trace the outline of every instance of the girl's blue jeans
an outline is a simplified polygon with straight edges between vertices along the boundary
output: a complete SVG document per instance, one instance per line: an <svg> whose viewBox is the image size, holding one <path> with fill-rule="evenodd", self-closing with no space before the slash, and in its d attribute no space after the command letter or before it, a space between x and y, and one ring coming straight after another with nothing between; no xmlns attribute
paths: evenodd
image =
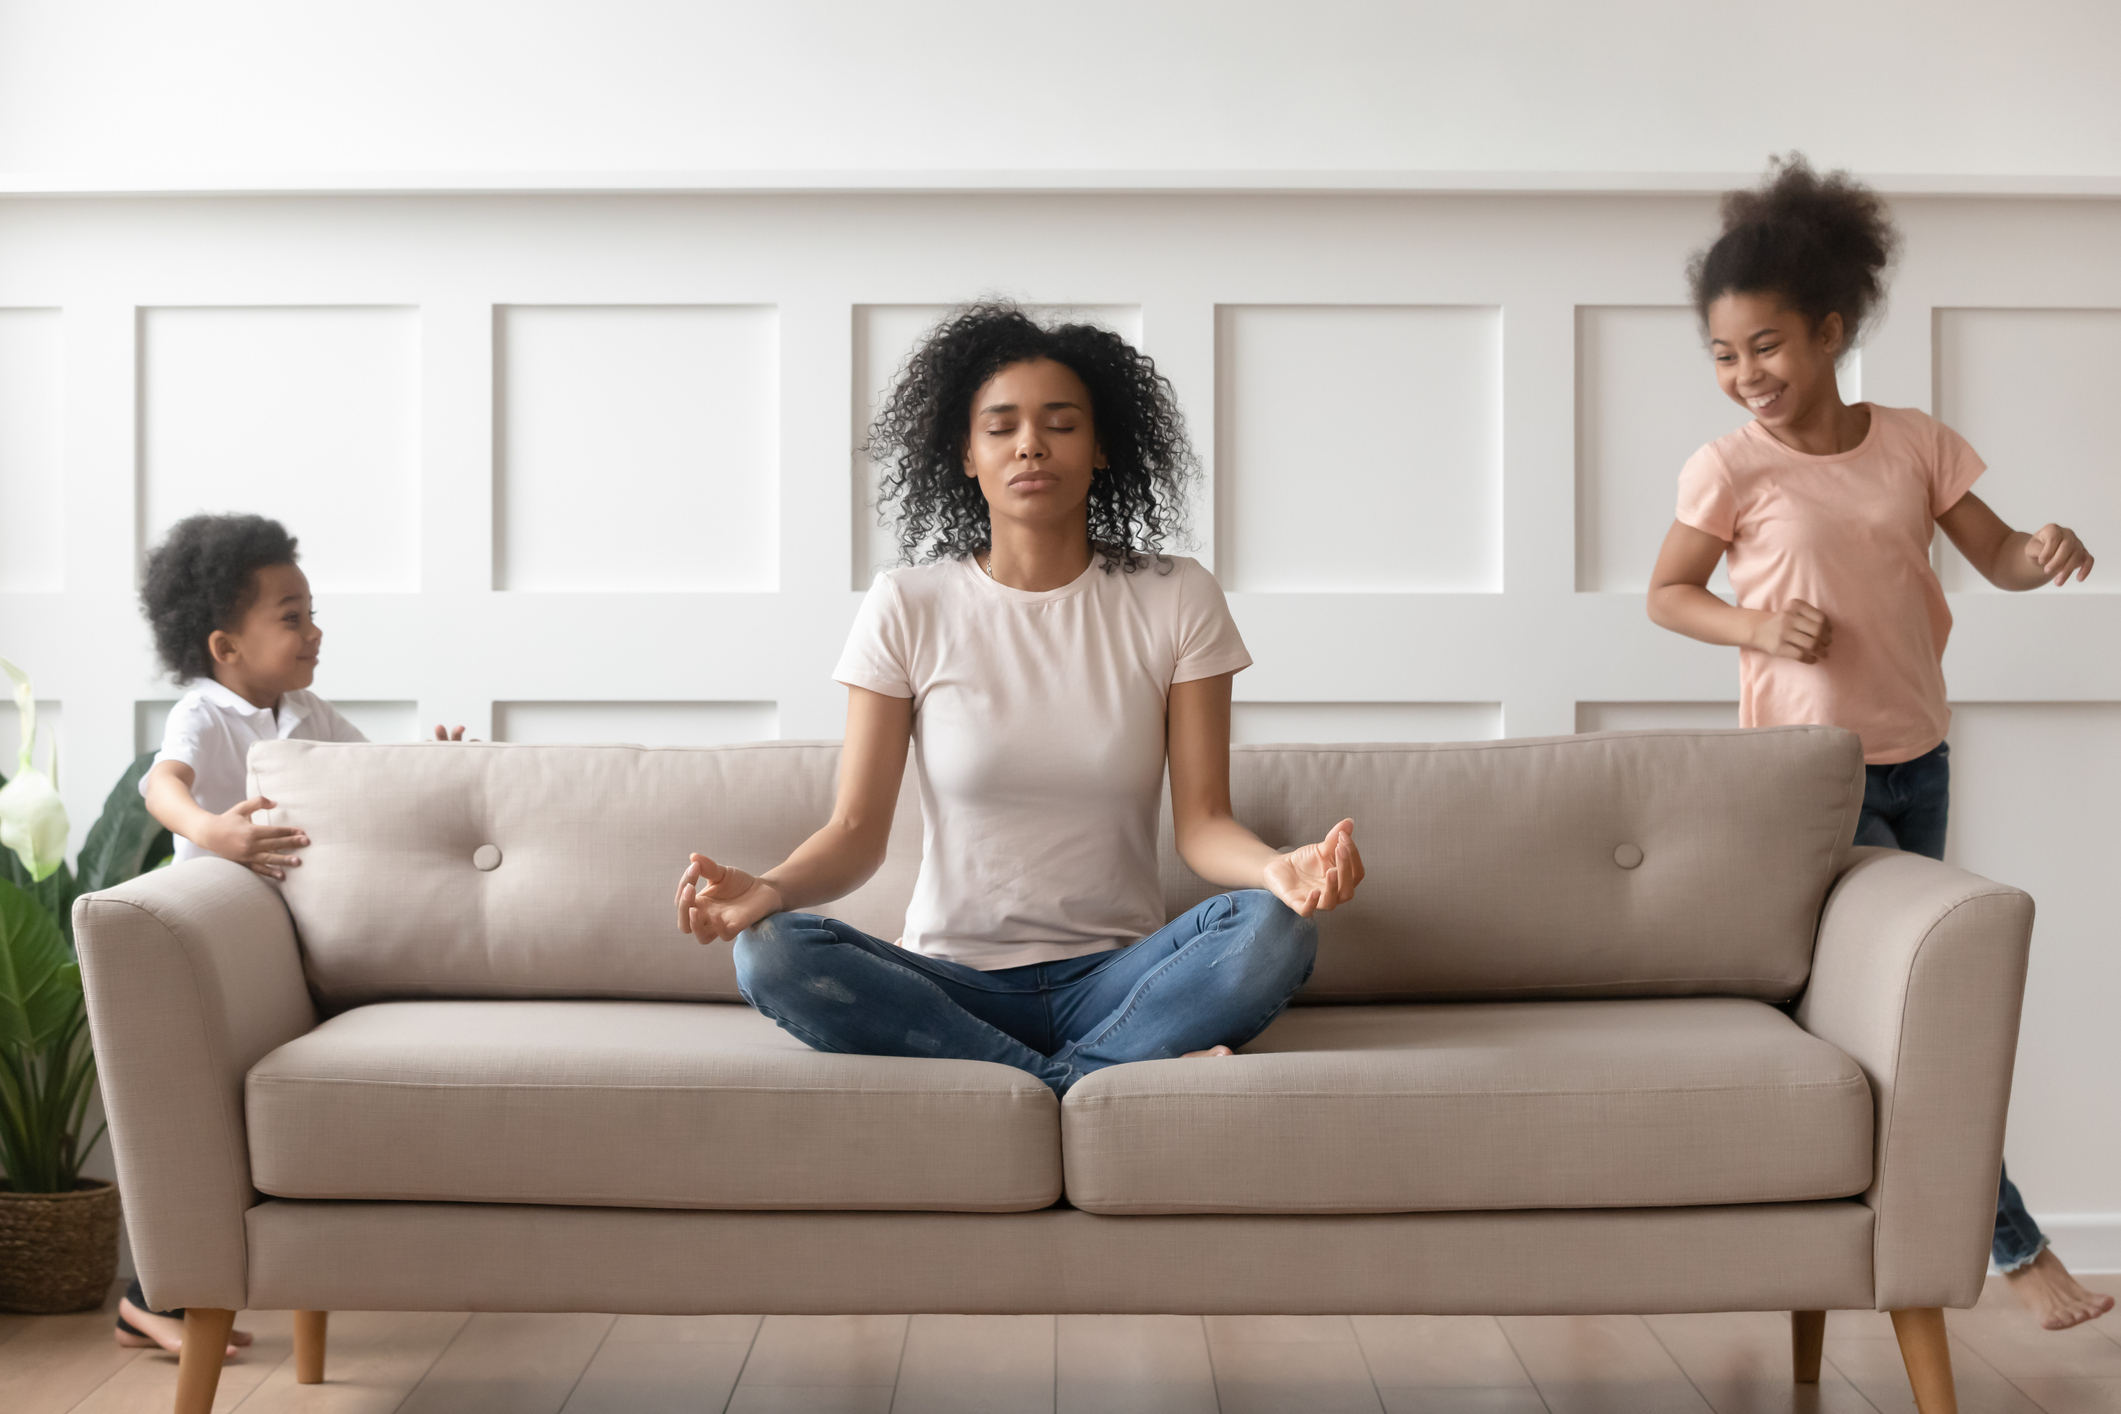
<svg viewBox="0 0 2121 1414"><path fill-rule="evenodd" d="M1943 860L1949 799L1949 744L1941 744L1927 754L1902 763L1867 766L1863 805L1854 842L1858 845L1896 848ZM2026 1266L2049 1242L2027 1210L2016 1186L2009 1180L2006 1167L2001 1175L1991 1255L1996 1267L2006 1273Z"/></svg>
<svg viewBox="0 0 2121 1414"><path fill-rule="evenodd" d="M773 914L738 936L733 952L741 993L756 1009L816 1050L838 1053L995 1061L1029 1072L1063 1095L1078 1079L1105 1066L1248 1042L1278 1016L1312 972L1317 928L1266 891L1250 890L1213 897L1131 946L1072 959L987 971L901 949L834 919L799 913Z"/></svg>

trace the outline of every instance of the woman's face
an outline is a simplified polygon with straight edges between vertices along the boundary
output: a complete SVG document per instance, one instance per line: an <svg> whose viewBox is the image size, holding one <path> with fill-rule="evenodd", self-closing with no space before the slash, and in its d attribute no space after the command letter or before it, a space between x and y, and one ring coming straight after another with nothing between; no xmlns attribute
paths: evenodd
<svg viewBox="0 0 2121 1414"><path fill-rule="evenodd" d="M1720 386L1729 398L1747 408L1770 429L1806 421L1827 398L1839 402L1834 362L1841 349L1843 330L1840 314L1829 314L1816 328L1804 316L1786 308L1772 294L1727 292L1708 306L1708 334Z"/></svg>
<svg viewBox="0 0 2121 1414"><path fill-rule="evenodd" d="M1090 396L1082 380L1067 366L1047 358L1009 364L987 381L973 397L965 463L966 474L978 481L993 517L1048 523L1082 514L1094 472L1107 464L1095 438Z"/></svg>

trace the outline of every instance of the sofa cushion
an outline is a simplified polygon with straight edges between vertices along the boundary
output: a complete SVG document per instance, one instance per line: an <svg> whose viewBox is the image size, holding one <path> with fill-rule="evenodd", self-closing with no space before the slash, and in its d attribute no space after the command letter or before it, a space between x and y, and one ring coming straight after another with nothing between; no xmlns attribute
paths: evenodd
<svg viewBox="0 0 2121 1414"><path fill-rule="evenodd" d="M1871 1179L1873 1108L1867 1079L1848 1057L1761 1002L1725 998L1294 1008L1234 1058L1157 1061L1104 1069L1076 1084L1062 1107L1067 1192L1073 1205L1097 1213L1348 1213L1737 1204L1839 1198L1863 1192Z"/></svg>
<svg viewBox="0 0 2121 1414"><path fill-rule="evenodd" d="M1050 1089L1026 1073L992 1063L830 1055L813 1051L746 1006L713 1003L416 1001L370 1005L340 1015L264 1057L247 1076L246 1107L253 1181L262 1192L286 1198L387 1199L673 1208L1015 1211L1048 1207L1061 1193L1057 1104Z"/></svg>
<svg viewBox="0 0 2121 1414"><path fill-rule="evenodd" d="M1321 947L1304 1001L1395 1001L1726 994L1786 1001L1804 987L1824 896L1850 850L1865 780L1860 743L1854 734L1823 726L1743 731L1667 731L1451 744L1238 747L1232 751L1231 786L1235 815L1277 848L1318 840L1340 818L1353 817L1368 876L1350 904L1318 918ZM1166 903L1173 916L1221 889L1194 876L1176 856L1167 823L1163 841Z"/></svg>
<svg viewBox="0 0 2121 1414"><path fill-rule="evenodd" d="M291 741L261 742L249 758L251 789L277 803L259 822L303 826L314 840L281 888L298 931L311 987L330 1008L403 997L600 997L740 1001L728 946L698 947L677 931L671 896L693 849L753 871L774 866L830 817L839 743L774 742L713 748L653 748L617 745L345 744ZM922 851L918 800L910 771L898 804L887 862L865 886L822 910L887 940L898 937Z"/></svg>

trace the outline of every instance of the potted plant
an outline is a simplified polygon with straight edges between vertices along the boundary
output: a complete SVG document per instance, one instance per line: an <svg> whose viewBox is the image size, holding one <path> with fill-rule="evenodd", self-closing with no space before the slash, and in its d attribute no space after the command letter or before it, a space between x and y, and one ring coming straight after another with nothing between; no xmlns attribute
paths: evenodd
<svg viewBox="0 0 2121 1414"><path fill-rule="evenodd" d="M0 941L0 1182L0 1310L47 1313L93 1308L105 1299L116 1273L119 1202L115 1184L79 1173L103 1133L81 1135L96 1078L84 996L70 936L73 898L132 877L170 854L170 835L146 814L137 786L153 755L139 757L116 786L82 848L78 875L63 862L68 823L56 790L56 747L47 753L47 770L34 769L35 713L28 677L0 659L15 688L23 743L13 779L0 777Z"/></svg>

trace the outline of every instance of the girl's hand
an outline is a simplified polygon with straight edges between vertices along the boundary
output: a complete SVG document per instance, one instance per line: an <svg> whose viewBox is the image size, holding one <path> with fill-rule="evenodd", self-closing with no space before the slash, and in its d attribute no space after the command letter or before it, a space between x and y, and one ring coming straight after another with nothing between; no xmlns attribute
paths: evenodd
<svg viewBox="0 0 2121 1414"><path fill-rule="evenodd" d="M1832 629L1823 612L1802 600L1792 599L1782 611L1764 615L1754 628L1749 646L1774 657L1790 658L1806 664L1814 663L1827 656L1832 637Z"/></svg>
<svg viewBox="0 0 2121 1414"><path fill-rule="evenodd" d="M1350 899L1364 876L1364 869L1353 839L1353 820L1348 818L1335 825L1320 843L1303 846L1268 863L1263 876L1268 889L1303 918L1319 911L1329 911Z"/></svg>
<svg viewBox="0 0 2121 1414"><path fill-rule="evenodd" d="M696 937L701 944L734 940L744 929L785 907L781 895L774 886L740 869L723 866L703 854L693 853L677 890L676 903L681 931Z"/></svg>
<svg viewBox="0 0 2121 1414"><path fill-rule="evenodd" d="M226 812L212 817L195 842L212 852L245 865L263 876L284 880L286 867L297 866L302 862L288 851L311 844L304 831L294 827L252 825L249 817L257 811L274 808L274 802L264 797L254 797L239 803Z"/></svg>
<svg viewBox="0 0 2121 1414"><path fill-rule="evenodd" d="M2051 522L2029 537L2023 549L2027 559L2050 583L2058 586L2066 582L2073 572L2080 582L2088 575L2094 564L2094 560L2074 531Z"/></svg>
<svg viewBox="0 0 2121 1414"><path fill-rule="evenodd" d="M461 742L465 740L465 727L460 725L452 729L447 728L441 724L437 724L434 729L434 740L445 742Z"/></svg>

